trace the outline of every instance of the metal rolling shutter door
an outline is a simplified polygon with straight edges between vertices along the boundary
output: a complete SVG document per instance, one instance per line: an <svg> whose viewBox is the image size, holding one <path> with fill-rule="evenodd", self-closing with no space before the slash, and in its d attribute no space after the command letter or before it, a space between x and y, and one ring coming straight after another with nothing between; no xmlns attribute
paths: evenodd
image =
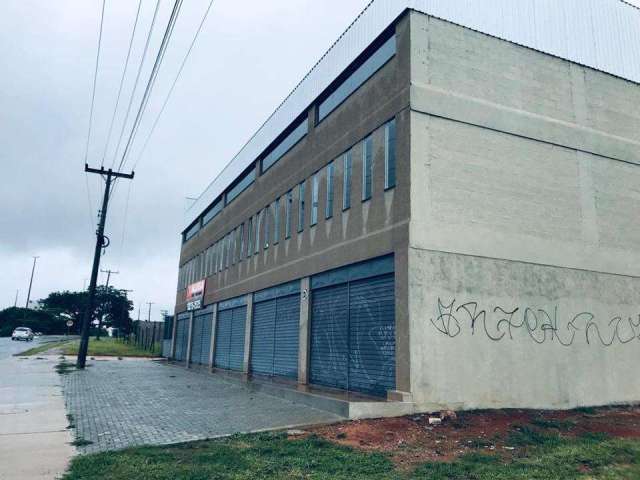
<svg viewBox="0 0 640 480"><path fill-rule="evenodd" d="M176 331L175 354L175 359L182 362L185 358L186 353L185 344L187 340L186 326L187 320L179 319L177 320Z"/></svg>
<svg viewBox="0 0 640 480"><path fill-rule="evenodd" d="M296 294L276 299L275 338L273 368L273 374L286 377L297 378L298 374L299 327L300 315L300 294Z"/></svg>
<svg viewBox="0 0 640 480"><path fill-rule="evenodd" d="M312 302L310 370L310 379L311 383L344 389L348 389L348 312L349 304L347 283L315 290L313 291Z"/></svg>
<svg viewBox="0 0 640 480"><path fill-rule="evenodd" d="M233 316L233 309L221 311L218 313L217 324L217 328L215 340L215 356L214 363L217 368L229 369L229 359L230 345L231 331Z"/></svg>
<svg viewBox="0 0 640 480"><path fill-rule="evenodd" d="M201 346L199 363L203 365L208 365L211 346L212 320L212 314L210 313L201 317L202 321L202 325Z"/></svg>
<svg viewBox="0 0 640 480"><path fill-rule="evenodd" d="M386 395L387 390L395 390L395 294L393 274L350 282L349 288L349 389L365 393L382 396Z"/></svg>
<svg viewBox="0 0 640 480"><path fill-rule="evenodd" d="M276 306L276 299L273 299L254 304L253 309L251 354L250 362L252 372L265 375L272 375L273 371L275 340Z"/></svg>
<svg viewBox="0 0 640 480"><path fill-rule="evenodd" d="M193 363L199 363L200 358L202 330L203 316L194 316L191 343L191 352L190 361Z"/></svg>
<svg viewBox="0 0 640 480"><path fill-rule="evenodd" d="M243 369L244 357L245 328L247 309L246 305L232 309L232 322L229 347L229 369L241 371Z"/></svg>

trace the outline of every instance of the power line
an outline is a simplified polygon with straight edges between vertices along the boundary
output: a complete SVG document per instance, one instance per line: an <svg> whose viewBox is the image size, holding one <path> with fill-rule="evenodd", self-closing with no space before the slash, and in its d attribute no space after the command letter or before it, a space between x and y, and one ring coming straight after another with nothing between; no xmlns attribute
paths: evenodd
<svg viewBox="0 0 640 480"><path fill-rule="evenodd" d="M127 157L136 135L140 123L148 102L151 93L155 84L157 76L159 70L172 34L174 26L183 0L175 0L173 9L169 20L150 75L137 113L118 168L119 171L126 162Z"/></svg>
<svg viewBox="0 0 640 480"><path fill-rule="evenodd" d="M142 2L142 0L139 0L135 19L132 30L127 54L118 92L115 106L111 120L109 129L101 161L101 166L103 166L110 141L115 120L116 115L120 101L121 95L123 88L125 78L129 63L131 53L139 18Z"/></svg>
<svg viewBox="0 0 640 480"><path fill-rule="evenodd" d="M160 4L160 0L156 0L156 4L149 30L146 38L145 45L134 83L133 89L130 98L117 145L113 157L111 166L113 169L124 134L130 113L138 83L140 78L145 61L156 20Z"/></svg>
<svg viewBox="0 0 640 480"><path fill-rule="evenodd" d="M190 45L187 51L169 91L156 118L133 167L134 170L142 158L143 155L159 121L164 111L176 85L192 50L202 29L210 10L215 0L211 0L206 10Z"/></svg>
<svg viewBox="0 0 640 480"><path fill-rule="evenodd" d="M89 125L86 143L84 161L85 165L88 161L88 153L92 128L95 99L96 88L100 54L101 50L101 44L103 28L105 6L106 0L103 0L102 7L100 22L98 41L98 46L96 58L93 83L90 112Z"/></svg>
<svg viewBox="0 0 640 480"><path fill-rule="evenodd" d="M95 65L92 90L90 111L88 131L86 142L84 159L83 163L87 163L93 121L93 117L95 102L95 97L100 54L101 50L101 44L104 20L105 4L107 0L103 0L101 12L98 40L98 44ZM93 210L93 204L89 184L88 174L85 172L86 187L89 205L89 210L90 230L92 230L95 220L92 212Z"/></svg>

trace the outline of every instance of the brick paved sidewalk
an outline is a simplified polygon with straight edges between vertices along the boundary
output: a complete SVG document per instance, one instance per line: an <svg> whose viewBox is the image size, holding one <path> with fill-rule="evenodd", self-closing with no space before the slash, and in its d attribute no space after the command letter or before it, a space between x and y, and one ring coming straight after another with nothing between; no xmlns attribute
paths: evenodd
<svg viewBox="0 0 640 480"><path fill-rule="evenodd" d="M140 445L176 443L244 432L306 424L337 421L341 418L333 414L260 393L250 392L245 386L224 380L217 376L147 360L93 360L85 371L73 371L63 376L63 389L68 412L73 415L77 437L94 443L77 448L82 454Z"/></svg>

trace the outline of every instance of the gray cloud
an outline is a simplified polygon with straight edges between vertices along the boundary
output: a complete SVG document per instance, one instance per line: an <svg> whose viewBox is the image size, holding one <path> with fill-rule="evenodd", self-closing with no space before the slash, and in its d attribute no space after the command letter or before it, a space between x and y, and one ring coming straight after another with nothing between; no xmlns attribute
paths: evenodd
<svg viewBox="0 0 640 480"><path fill-rule="evenodd" d="M102 260L103 267L117 269L122 273L113 279L117 287L133 289L135 302L155 301L154 315L162 308L173 309L184 197L199 194L368 2L364 0L277 0L243 3L217 0L179 83L148 148L137 167L131 188L126 224L125 206L129 185L121 183L110 207L107 232L113 243ZM100 1L59 0L55 2L28 0L7 0L0 18L0 64L4 73L0 77L0 309L13 303L16 289L20 289L20 303L24 303L32 255L40 255L32 298L41 298L54 289L80 289L89 275L95 228L92 222L102 188L97 178L88 178L93 205L88 205L83 166ZM137 4L131 0L107 1L92 139L89 152L90 164L100 164ZM142 145L208 1L185 2L129 166L137 160ZM139 31L132 56L136 68L155 2L143 0ZM172 2L162 1L158 26L165 26ZM110 150L114 148L124 112L121 104ZM135 71L129 70L123 96L127 102ZM155 54L162 31L156 28L151 50Z"/></svg>

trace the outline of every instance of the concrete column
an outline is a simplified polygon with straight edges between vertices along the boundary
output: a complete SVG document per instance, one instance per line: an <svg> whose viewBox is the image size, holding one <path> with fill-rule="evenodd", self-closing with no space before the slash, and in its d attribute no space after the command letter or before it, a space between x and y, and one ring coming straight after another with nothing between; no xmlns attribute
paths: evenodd
<svg viewBox="0 0 640 480"><path fill-rule="evenodd" d="M217 318L218 304L213 305L213 311L211 319L212 324L211 337L211 341L209 359L209 371L213 371L214 367L215 353L215 341L217 322Z"/></svg>
<svg viewBox="0 0 640 480"><path fill-rule="evenodd" d="M253 294L247 294L247 310L245 328L244 358L243 365L243 373L248 376L250 365L251 338L252 328L253 304Z"/></svg>
<svg viewBox="0 0 640 480"><path fill-rule="evenodd" d="M308 384L309 380L310 325L311 317L311 307L310 302L311 298L310 277L306 277L301 280L299 334L298 380L298 384Z"/></svg>
<svg viewBox="0 0 640 480"><path fill-rule="evenodd" d="M172 330L171 345L170 350L169 357L172 361L175 357L176 341L176 333L177 327L178 315L174 313L173 319Z"/></svg>
<svg viewBox="0 0 640 480"><path fill-rule="evenodd" d="M188 328L188 337L187 350L185 362L185 367L188 368L190 367L190 360L192 348L193 323L194 319L194 314L192 310L190 313Z"/></svg>

